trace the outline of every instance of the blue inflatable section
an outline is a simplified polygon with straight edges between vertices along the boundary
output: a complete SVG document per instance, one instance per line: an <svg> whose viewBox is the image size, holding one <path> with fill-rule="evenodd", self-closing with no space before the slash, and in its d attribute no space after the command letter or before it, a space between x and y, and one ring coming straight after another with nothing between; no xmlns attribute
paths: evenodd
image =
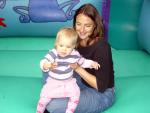
<svg viewBox="0 0 150 113"><path fill-rule="evenodd" d="M5 19L4 23L8 26L4 28L1 28L0 26L0 36L55 36L57 31L62 27L68 26L72 26L72 20L76 9L82 5L82 4L87 3L87 1L85 0L8 0L1 0L0 5L0 18L4 18ZM101 14L102 10L102 4L103 0L88 0L88 4L89 3L93 4L98 10Z"/></svg>
<svg viewBox="0 0 150 113"><path fill-rule="evenodd" d="M138 33L139 31L138 40L140 45L142 49L144 49L148 52L150 53L150 0L144 0L142 8L140 20L139 25L139 29Z"/></svg>

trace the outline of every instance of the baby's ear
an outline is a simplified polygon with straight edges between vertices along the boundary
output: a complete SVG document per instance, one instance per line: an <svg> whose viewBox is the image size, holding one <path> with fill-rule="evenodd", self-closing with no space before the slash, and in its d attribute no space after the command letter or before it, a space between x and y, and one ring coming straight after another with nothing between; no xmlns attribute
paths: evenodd
<svg viewBox="0 0 150 113"><path fill-rule="evenodd" d="M73 43L73 48L76 49L76 45L74 44Z"/></svg>
<svg viewBox="0 0 150 113"><path fill-rule="evenodd" d="M57 42L55 42L54 47L55 49L57 46Z"/></svg>

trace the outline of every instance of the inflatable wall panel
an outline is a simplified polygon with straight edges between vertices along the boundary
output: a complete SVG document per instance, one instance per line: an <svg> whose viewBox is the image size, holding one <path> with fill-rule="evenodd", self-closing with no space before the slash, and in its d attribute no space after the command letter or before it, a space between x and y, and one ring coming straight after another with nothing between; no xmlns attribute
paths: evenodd
<svg viewBox="0 0 150 113"><path fill-rule="evenodd" d="M6 20L3 20L3 24L5 24L5 27L0 26L0 36L55 36L57 31L62 27L68 26L72 26L72 20L75 10L82 5L82 4L87 3L87 0L1 0L0 5L0 18ZM89 3L92 3L98 10L101 14L102 10L102 4L106 2L108 0L88 0L88 4Z"/></svg>
<svg viewBox="0 0 150 113"><path fill-rule="evenodd" d="M142 8L140 19L139 24L138 39L141 49L145 49L146 51L150 53L150 0L144 0L144 2Z"/></svg>
<svg viewBox="0 0 150 113"><path fill-rule="evenodd" d="M137 37L138 28L139 18L141 11L142 4L143 0L112 0L111 2L110 13L109 30L109 41L112 46L117 49L139 49L139 47Z"/></svg>

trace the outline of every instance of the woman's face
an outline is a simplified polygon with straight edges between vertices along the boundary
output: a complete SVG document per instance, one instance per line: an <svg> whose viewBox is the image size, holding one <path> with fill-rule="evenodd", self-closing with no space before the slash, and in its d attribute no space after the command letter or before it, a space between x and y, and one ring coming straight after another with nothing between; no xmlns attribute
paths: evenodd
<svg viewBox="0 0 150 113"><path fill-rule="evenodd" d="M93 32L95 26L93 20L87 16L83 14L79 14L76 18L76 22L75 25L76 31L78 34L80 39L84 40L85 39L89 38L89 37Z"/></svg>

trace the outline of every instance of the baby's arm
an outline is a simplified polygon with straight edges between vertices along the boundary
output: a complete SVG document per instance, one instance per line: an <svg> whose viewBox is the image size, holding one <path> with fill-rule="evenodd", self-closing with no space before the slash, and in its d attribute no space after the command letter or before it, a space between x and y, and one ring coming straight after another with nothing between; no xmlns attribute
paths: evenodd
<svg viewBox="0 0 150 113"><path fill-rule="evenodd" d="M76 50L76 55L80 56L79 57L79 59L77 63L82 67L85 68L93 68L97 70L99 67L100 69L100 64L98 62L88 59L85 58L81 56L79 52L77 51Z"/></svg>
<svg viewBox="0 0 150 113"><path fill-rule="evenodd" d="M97 70L100 68L100 64L99 64L96 62L91 60L85 59L83 59L87 61L84 61L81 65L80 63L82 62L78 63L80 62L71 63L70 65L73 70L75 70L79 67L77 66L80 66L84 68L93 68Z"/></svg>
<svg viewBox="0 0 150 113"><path fill-rule="evenodd" d="M97 70L100 68L100 64L97 62L93 61L93 64L92 62L91 67Z"/></svg>
<svg viewBox="0 0 150 113"><path fill-rule="evenodd" d="M78 58L77 61L71 64L70 64L73 69L77 68L76 67L76 65L73 65L77 63L78 65L84 68L93 68L97 70L99 67L100 69L100 64L98 62L88 59L87 59L83 57L82 58L82 54L81 56L80 53L76 50L75 50L71 53Z"/></svg>

